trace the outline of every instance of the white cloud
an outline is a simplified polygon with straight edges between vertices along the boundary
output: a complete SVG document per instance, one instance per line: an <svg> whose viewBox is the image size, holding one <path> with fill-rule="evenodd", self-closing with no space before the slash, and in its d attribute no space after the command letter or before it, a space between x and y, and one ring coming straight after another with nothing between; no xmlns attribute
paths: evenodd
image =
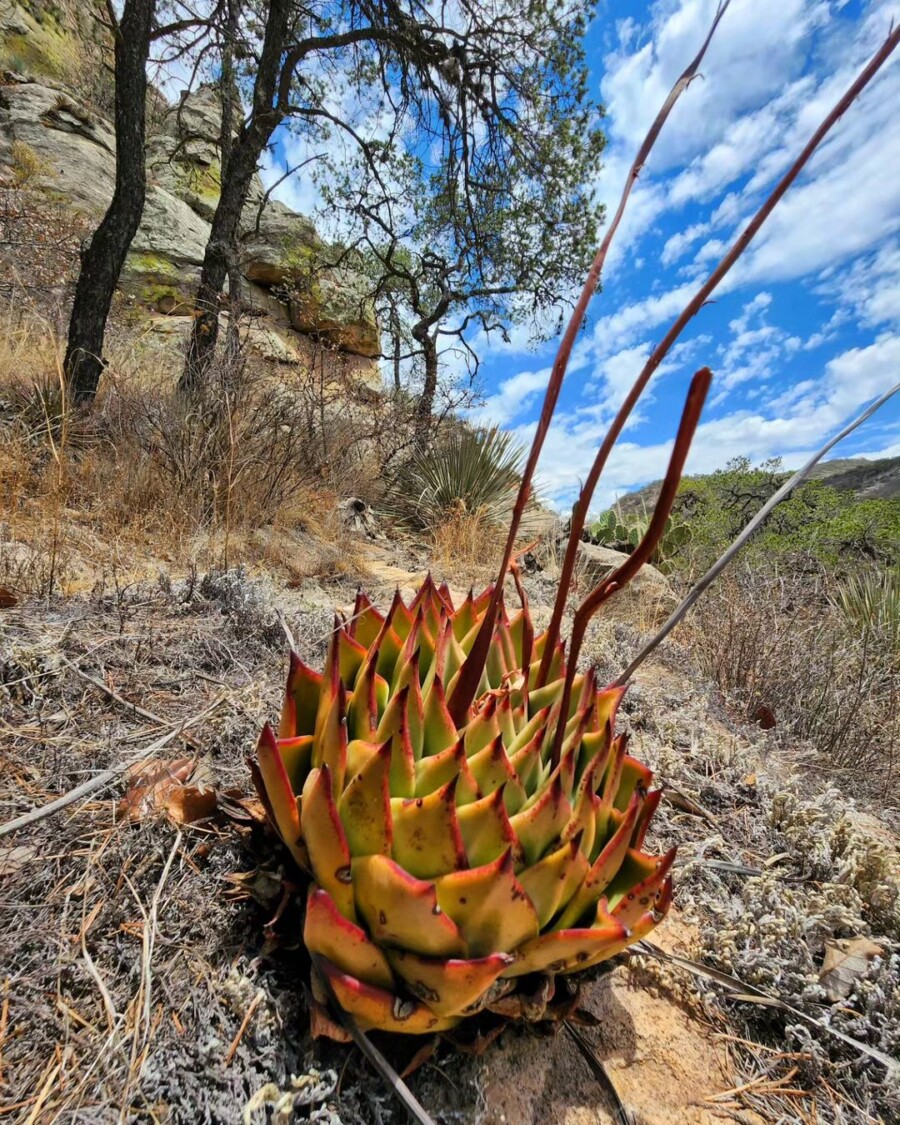
<svg viewBox="0 0 900 1125"><path fill-rule="evenodd" d="M652 167L655 172L686 163L720 143L736 119L769 101L800 73L806 59L811 32L828 18L828 4L801 0L735 0L723 19L702 66L703 79L695 82L673 111L670 120L653 153ZM607 107L612 137L635 150L677 77L697 51L706 34L716 10L716 0L683 0L681 4L659 3L653 6L651 21L652 40L636 51L631 50L634 33L606 57L601 93Z"/></svg>
<svg viewBox="0 0 900 1125"><path fill-rule="evenodd" d="M523 414L534 402L549 382L550 367L537 371L520 373L502 382L497 393L490 395L477 411L477 419L481 424L505 426Z"/></svg>
<svg viewBox="0 0 900 1125"><path fill-rule="evenodd" d="M772 400L766 407L756 410L741 409L700 424L688 463L688 472L709 472L725 464L732 457L743 454L754 460L780 455L800 462L868 401L885 391L900 379L900 339L886 334L867 347L849 349L829 360L819 378L800 384L792 395ZM557 416L548 437L539 471L547 493L563 507L572 500L589 469L606 428L604 423L586 425L582 416L570 413ZM649 446L633 441L618 444L610 459L594 506L598 509L609 505L617 495L663 475L672 446L670 434ZM534 426L519 428L519 436L531 438Z"/></svg>
<svg viewBox="0 0 900 1125"><path fill-rule="evenodd" d="M702 222L691 225L683 231L680 231L669 237L664 245L661 257L661 261L664 266L668 266L679 260L692 244L709 232L711 223Z"/></svg>

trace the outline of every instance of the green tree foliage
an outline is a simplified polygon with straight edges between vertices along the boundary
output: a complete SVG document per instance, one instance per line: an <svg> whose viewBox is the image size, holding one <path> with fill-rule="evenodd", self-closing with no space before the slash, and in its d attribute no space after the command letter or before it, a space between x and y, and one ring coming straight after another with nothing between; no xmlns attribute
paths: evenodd
<svg viewBox="0 0 900 1125"><path fill-rule="evenodd" d="M603 147L599 108L589 98L582 36L594 9L590 2L558 3L542 0L525 6L505 0L489 9L476 5L460 9L461 25L447 40L449 53L420 91L408 79L378 105L385 121L376 139L355 138L352 152L345 147L319 163L318 176L329 212L337 219L343 237L371 279L382 325L389 335L397 387L406 377L418 390L419 436L426 434L435 405L441 355L451 350L464 353L467 377L478 371L478 343L487 332L507 333L511 325L528 324L537 339L552 335L594 252L600 213L589 186Z"/></svg>
<svg viewBox="0 0 900 1125"><path fill-rule="evenodd" d="M187 390L202 380L215 348L219 296L235 252L239 222L257 164L277 129L294 166L288 173L317 180L339 244L329 268L369 264L373 290L388 329L412 341L406 361L419 361L420 415L429 416L434 397L438 338L447 331L467 341L468 328L504 328L527 307L536 312L564 305L594 246L598 212L587 188L602 146L598 108L590 101L582 38L594 10L593 0L498 0L490 4L455 3L432 7L402 0L250 0L223 31L231 4L218 0L213 24L218 39L229 44L230 74L248 111L223 162L222 187L199 288L191 346L182 383ZM201 65L215 70L221 45Z"/></svg>
<svg viewBox="0 0 900 1125"><path fill-rule="evenodd" d="M852 491L833 488L823 481L811 481L799 487L788 500L779 505L747 549L773 556L805 552L829 567L868 562L882 566L900 560L900 499L858 499ZM790 474L782 470L780 460L771 460L754 467L747 458L738 458L709 476L688 478L682 483L675 509L678 518L691 528L690 551L693 560L701 565L719 553L740 531Z"/></svg>

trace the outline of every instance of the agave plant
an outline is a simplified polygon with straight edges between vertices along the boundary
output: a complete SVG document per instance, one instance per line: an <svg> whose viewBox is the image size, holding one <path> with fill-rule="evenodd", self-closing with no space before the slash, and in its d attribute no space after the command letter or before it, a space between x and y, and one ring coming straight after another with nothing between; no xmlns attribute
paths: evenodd
<svg viewBox="0 0 900 1125"><path fill-rule="evenodd" d="M598 690L591 672L575 678L558 762L551 755L565 688L562 645L554 653L550 683L537 687L546 636L534 638L527 607L510 617L501 609L476 699L458 726L446 705L488 610L492 589L455 607L449 591L427 579L408 607L398 595L384 616L360 593L350 622L335 627L324 674L317 673L293 656L279 731L265 727L257 750L258 785L273 823L299 865L312 873L303 937L342 1006L365 1028L422 1033L447 1029L469 1014L497 1004L524 973L573 971L607 959L654 927L669 907L672 853L657 858L641 849L659 794L649 792L651 773L626 752L626 737L613 731L622 689Z"/></svg>
<svg viewBox="0 0 900 1125"><path fill-rule="evenodd" d="M546 633L535 636L524 588L512 563L521 608L511 616L505 607L503 581L455 606L448 586L437 588L429 575L408 606L398 593L384 615L360 592L349 621L337 618L323 672L317 672L292 655L279 729L264 728L252 772L269 817L297 864L311 875L303 937L321 979L361 1027L419 1034L445 1030L483 1009L523 1015L527 1006L510 999L522 977L573 973L608 959L658 925L670 905L673 851L659 857L644 850L644 839L660 794L650 790L652 772L627 753L627 737L614 729L622 687L599 688L592 670L577 675L562 642ZM694 378L668 477L677 482L710 380L706 369ZM601 588L596 605L583 605L582 622L638 569L655 545L649 538ZM659 503L670 506L675 487L669 487Z"/></svg>
<svg viewBox="0 0 900 1125"><path fill-rule="evenodd" d="M611 957L660 923L671 903L673 852L655 856L643 847L660 794L650 790L651 771L628 753L626 738L614 729L622 682L602 689L592 671L578 672L582 646L591 617L649 561L663 536L711 376L705 367L694 375L656 506L636 549L577 606L566 646L560 634L581 536L597 482L636 402L682 331L744 250L819 144L900 42L900 29L893 30L649 357L603 439L577 500L549 628L536 637L513 556L534 473L560 394L566 366L630 192L672 107L694 77L727 4L724 0L702 48L672 89L636 157L622 197L561 342L510 519L497 583L456 606L448 588L426 580L408 606L398 595L384 615L361 593L349 621L337 618L323 672L314 671L293 654L279 728L264 728L252 771L269 820L297 865L309 875L303 939L312 957L314 994L320 1002L332 999L362 1027L410 1033L441 1032L482 1011L542 1018L557 975L576 973ZM508 575L513 577L521 606L510 615L504 601Z"/></svg>

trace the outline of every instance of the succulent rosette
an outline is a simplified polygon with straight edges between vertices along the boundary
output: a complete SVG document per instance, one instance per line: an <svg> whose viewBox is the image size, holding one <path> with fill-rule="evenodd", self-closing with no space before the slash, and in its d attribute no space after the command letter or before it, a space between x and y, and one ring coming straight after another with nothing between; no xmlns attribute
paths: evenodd
<svg viewBox="0 0 900 1125"><path fill-rule="evenodd" d="M568 677L563 645L534 634L526 599L517 579L522 605L511 617L493 587L456 605L446 584L438 588L428 576L409 605L397 594L385 615L361 592L349 620L337 619L323 672L314 671L293 653L278 731L264 727L252 772L270 820L295 862L310 875L303 938L328 992L361 1028L420 1034L444 1031L482 1010L504 1011L504 1000L527 974L569 974L596 965L650 932L670 907L673 852L658 857L644 850L644 838L660 796L650 790L651 771L627 753L627 736L614 730L623 688L598 688L593 671ZM487 616L493 622L478 681L466 692L463 671Z"/></svg>

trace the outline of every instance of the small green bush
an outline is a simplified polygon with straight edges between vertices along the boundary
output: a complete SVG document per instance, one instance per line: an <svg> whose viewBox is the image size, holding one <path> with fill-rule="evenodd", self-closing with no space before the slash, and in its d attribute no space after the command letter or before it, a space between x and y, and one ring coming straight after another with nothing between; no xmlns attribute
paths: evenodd
<svg viewBox="0 0 900 1125"><path fill-rule="evenodd" d="M892 566L900 561L900 499L859 499L853 491L834 488L823 481L808 481L778 506L747 549L751 558L754 552L771 559L805 552L827 567L839 568L860 565ZM789 477L776 458L754 468L746 458L740 458L708 476L684 479L675 508L675 519L688 525L692 533L686 551L697 568L704 568L735 538L756 512Z"/></svg>

